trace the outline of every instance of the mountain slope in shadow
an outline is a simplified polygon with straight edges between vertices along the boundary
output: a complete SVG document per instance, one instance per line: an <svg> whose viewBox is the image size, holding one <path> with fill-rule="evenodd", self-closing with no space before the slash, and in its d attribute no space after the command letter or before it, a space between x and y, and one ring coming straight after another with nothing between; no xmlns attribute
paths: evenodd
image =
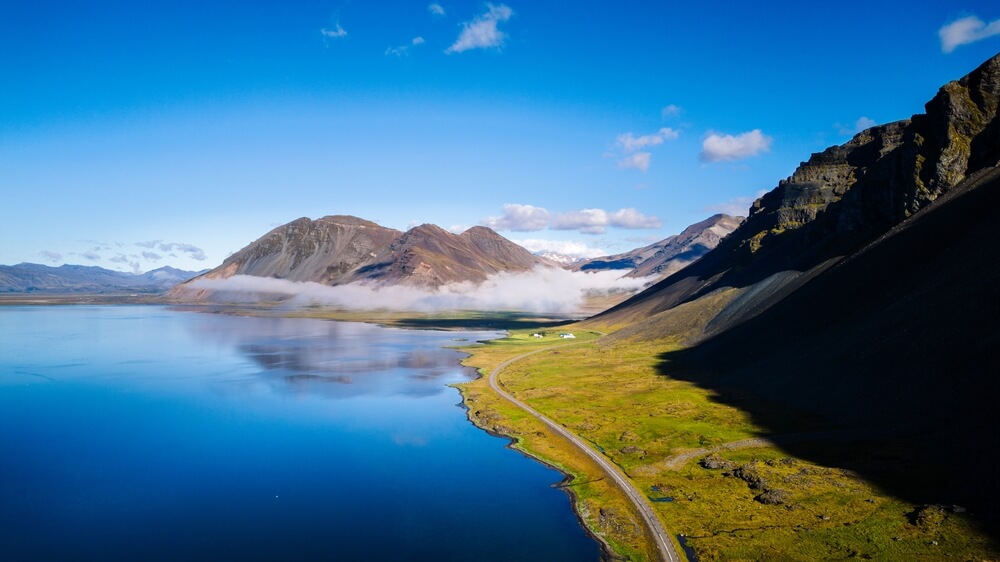
<svg viewBox="0 0 1000 562"><path fill-rule="evenodd" d="M690 348L661 355L660 373L712 389L719 401L744 409L774 435L802 432L802 427L781 421L780 409L818 414L829 421L829 429L852 429L858 440L847 447L842 443L802 442L783 445L790 453L828 465L852 469L893 495L915 502L965 505L1000 537L1000 482L991 474L1000 460L1000 430L995 413L1000 392L1000 240L991 219L1000 201L1000 170L993 169L912 218L859 253L820 274L755 318Z"/></svg>

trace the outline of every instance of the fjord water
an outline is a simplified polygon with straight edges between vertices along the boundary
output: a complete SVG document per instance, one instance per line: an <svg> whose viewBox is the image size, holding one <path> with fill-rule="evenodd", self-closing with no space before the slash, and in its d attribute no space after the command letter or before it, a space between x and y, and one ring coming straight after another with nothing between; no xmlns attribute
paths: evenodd
<svg viewBox="0 0 1000 562"><path fill-rule="evenodd" d="M474 376L458 364L461 355L442 346L496 336L492 333L411 331L321 320L230 316L176 311L155 306L0 307L0 560L597 560L600 550L574 517L567 495L551 486L561 475L505 447L505 443L468 423L456 390L445 385Z"/></svg>

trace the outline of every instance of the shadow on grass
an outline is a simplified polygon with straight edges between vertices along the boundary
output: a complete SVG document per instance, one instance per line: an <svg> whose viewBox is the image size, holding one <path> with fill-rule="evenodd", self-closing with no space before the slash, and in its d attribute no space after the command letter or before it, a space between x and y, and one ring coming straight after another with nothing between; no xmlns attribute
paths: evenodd
<svg viewBox="0 0 1000 562"><path fill-rule="evenodd" d="M713 392L717 401L745 411L772 436L826 429L851 438L795 441L781 444L790 454L828 466L852 470L890 494L910 503L964 506L994 539L1000 539L1000 427L996 413L1000 404L1000 241L993 218L1000 201L1000 182L993 173L989 181L931 210L918 220L824 272L756 316L690 348L659 354L659 374L694 383Z"/></svg>

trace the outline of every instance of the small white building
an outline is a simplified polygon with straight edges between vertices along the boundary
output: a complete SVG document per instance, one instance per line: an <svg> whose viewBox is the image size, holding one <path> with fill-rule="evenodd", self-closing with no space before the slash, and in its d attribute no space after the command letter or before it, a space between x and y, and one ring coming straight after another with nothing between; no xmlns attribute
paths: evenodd
<svg viewBox="0 0 1000 562"><path fill-rule="evenodd" d="M558 335L560 336L559 337L563 339L575 339L575 335L571 333L562 333Z"/></svg>
<svg viewBox="0 0 1000 562"><path fill-rule="evenodd" d="M543 338L544 336L540 333L533 333L532 336L534 338Z"/></svg>

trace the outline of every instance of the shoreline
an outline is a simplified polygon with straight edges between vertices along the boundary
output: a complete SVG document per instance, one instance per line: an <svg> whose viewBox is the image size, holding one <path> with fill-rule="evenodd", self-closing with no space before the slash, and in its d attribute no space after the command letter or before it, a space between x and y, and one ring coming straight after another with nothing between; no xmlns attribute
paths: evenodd
<svg viewBox="0 0 1000 562"><path fill-rule="evenodd" d="M609 468L577 439L567 436L566 430L493 386L493 375L520 359L546 350L575 344L565 344L542 348L528 348L526 352L509 354L500 358L486 357L471 347L464 349L471 354L463 364L477 368L480 375L477 379L458 385L470 423L488 433L509 440L508 447L565 475L564 481L555 485L564 489L571 499L574 513L588 534L601 544L604 560L683 560L650 506L644 513L642 494ZM575 486L590 487L578 491Z"/></svg>
<svg viewBox="0 0 1000 562"><path fill-rule="evenodd" d="M462 399L462 405L466 412L466 419L470 424L492 436L507 441L505 447L529 459L555 471L563 476L561 481L550 486L561 490L569 497L571 510L587 536L595 540L600 547L601 553L600 562L610 562L618 559L614 550L608 542L588 525L583 515L578 508L580 499L572 486L572 482L581 476L570 472L548 460L524 448L516 437L499 432L478 423L474 417L467 401L466 383L452 383L447 386L457 389ZM474 380L479 380L486 376L481 374ZM465 366L464 359L461 365Z"/></svg>

